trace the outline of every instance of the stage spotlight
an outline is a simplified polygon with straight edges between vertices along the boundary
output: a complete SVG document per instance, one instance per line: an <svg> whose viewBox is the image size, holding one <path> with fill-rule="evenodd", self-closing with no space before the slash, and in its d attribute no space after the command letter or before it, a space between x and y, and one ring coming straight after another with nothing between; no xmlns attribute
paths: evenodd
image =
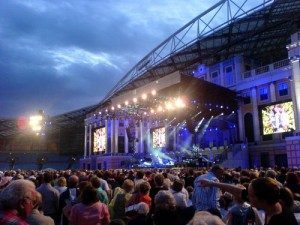
<svg viewBox="0 0 300 225"><path fill-rule="evenodd" d="M142 99L145 100L147 99L147 94L143 93L142 95Z"/></svg>
<svg viewBox="0 0 300 225"><path fill-rule="evenodd" d="M115 109L113 105L111 108L111 110L114 110Z"/></svg>
<svg viewBox="0 0 300 225"><path fill-rule="evenodd" d="M151 92L151 93L154 97L156 94L156 90L154 88Z"/></svg>
<svg viewBox="0 0 300 225"><path fill-rule="evenodd" d="M236 112L232 111L232 115L233 114Z"/></svg>
<svg viewBox="0 0 300 225"><path fill-rule="evenodd" d="M133 102L136 103L137 102L137 98L133 98Z"/></svg>
<svg viewBox="0 0 300 225"><path fill-rule="evenodd" d="M37 115L35 116L31 116L29 119L29 124L31 127L33 131L38 132L42 129L41 122L42 124L43 117L41 115Z"/></svg>
<svg viewBox="0 0 300 225"><path fill-rule="evenodd" d="M121 105L119 104L116 106L119 108L121 108Z"/></svg>
<svg viewBox="0 0 300 225"><path fill-rule="evenodd" d="M126 107L129 103L128 101L125 101L125 102Z"/></svg>
<svg viewBox="0 0 300 225"><path fill-rule="evenodd" d="M158 109L157 107L158 112L164 111L163 110L162 106L158 106Z"/></svg>
<svg viewBox="0 0 300 225"><path fill-rule="evenodd" d="M150 111L153 115L154 111L152 108Z"/></svg>
<svg viewBox="0 0 300 225"><path fill-rule="evenodd" d="M183 100L179 97L179 98L176 99L175 103L176 107L180 108L184 108L186 106Z"/></svg>
<svg viewBox="0 0 300 225"><path fill-rule="evenodd" d="M173 110L174 108L171 102L166 102L165 105L167 110Z"/></svg>
<svg viewBox="0 0 300 225"><path fill-rule="evenodd" d="M107 109L104 111L108 112L108 109Z"/></svg>

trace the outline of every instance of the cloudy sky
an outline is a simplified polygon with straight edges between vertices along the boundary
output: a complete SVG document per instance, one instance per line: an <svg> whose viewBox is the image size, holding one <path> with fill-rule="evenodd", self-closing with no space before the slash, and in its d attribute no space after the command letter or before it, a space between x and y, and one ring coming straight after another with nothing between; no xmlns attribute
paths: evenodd
<svg viewBox="0 0 300 225"><path fill-rule="evenodd" d="M98 103L113 86L119 80L144 56L169 36L199 14L215 4L217 0L98 0L0 0L0 118L16 117L33 113L42 108L47 115L56 115Z"/></svg>

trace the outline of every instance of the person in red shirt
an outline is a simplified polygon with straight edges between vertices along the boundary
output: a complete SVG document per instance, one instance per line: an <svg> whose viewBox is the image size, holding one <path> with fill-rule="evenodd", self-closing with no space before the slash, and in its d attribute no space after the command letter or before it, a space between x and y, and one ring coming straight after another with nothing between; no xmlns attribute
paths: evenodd
<svg viewBox="0 0 300 225"><path fill-rule="evenodd" d="M149 183L147 182L142 182L139 186L139 190L138 192L133 194L131 198L127 204L127 207L137 204L141 202L142 202L146 203L149 207L150 209L151 207L151 196L150 198L149 194L151 187Z"/></svg>

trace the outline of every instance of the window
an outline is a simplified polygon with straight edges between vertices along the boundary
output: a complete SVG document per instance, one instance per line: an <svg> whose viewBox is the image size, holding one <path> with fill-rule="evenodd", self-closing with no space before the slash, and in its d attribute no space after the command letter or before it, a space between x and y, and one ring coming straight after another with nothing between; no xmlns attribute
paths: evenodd
<svg viewBox="0 0 300 225"><path fill-rule="evenodd" d="M211 73L211 77L214 78L218 76L218 71L215 71Z"/></svg>
<svg viewBox="0 0 300 225"><path fill-rule="evenodd" d="M233 69L232 70L232 66L227 66L225 69L225 73L231 73Z"/></svg>
<svg viewBox="0 0 300 225"><path fill-rule="evenodd" d="M228 66L225 68L225 72L224 81L225 86L233 85L234 84L235 78L233 71L233 67L232 66Z"/></svg>
<svg viewBox="0 0 300 225"><path fill-rule="evenodd" d="M260 88L260 92L259 90L260 96L260 100L263 101L268 99L268 91L267 87Z"/></svg>
<svg viewBox="0 0 300 225"><path fill-rule="evenodd" d="M250 104L251 103L251 99L250 92L247 92L243 94L243 100L244 104Z"/></svg>
<svg viewBox="0 0 300 225"><path fill-rule="evenodd" d="M284 96L288 95L288 84L286 83L280 83L279 82L278 87L279 96Z"/></svg>

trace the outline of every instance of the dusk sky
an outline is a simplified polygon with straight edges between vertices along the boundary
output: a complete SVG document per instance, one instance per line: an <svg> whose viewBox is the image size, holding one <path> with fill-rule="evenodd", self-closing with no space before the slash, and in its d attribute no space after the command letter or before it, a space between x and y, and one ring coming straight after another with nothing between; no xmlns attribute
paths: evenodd
<svg viewBox="0 0 300 225"><path fill-rule="evenodd" d="M118 81L143 57L173 33L202 12L206 10L218 1L214 0L181 0L86 0L1 0L0 5L0 118L11 118L36 113L39 109L43 109L47 115L56 115L98 103L114 85Z"/></svg>

